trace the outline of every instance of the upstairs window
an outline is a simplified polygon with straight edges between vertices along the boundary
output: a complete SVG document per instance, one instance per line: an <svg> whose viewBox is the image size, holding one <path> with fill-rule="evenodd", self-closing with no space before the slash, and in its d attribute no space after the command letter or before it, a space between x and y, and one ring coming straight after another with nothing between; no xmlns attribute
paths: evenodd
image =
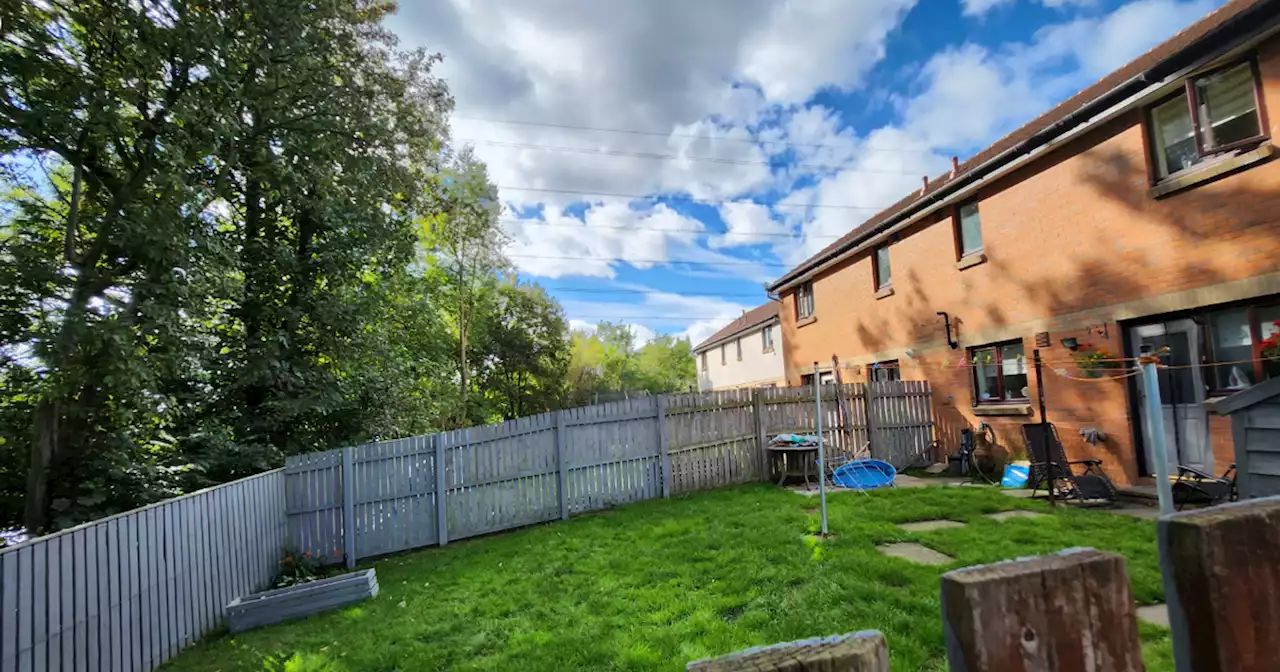
<svg viewBox="0 0 1280 672"><path fill-rule="evenodd" d="M1213 156L1256 144L1267 137L1260 110L1258 76L1253 60L1223 68L1187 80L1184 91L1151 109L1150 118L1158 177L1163 178L1189 168Z"/></svg>
<svg viewBox="0 0 1280 672"><path fill-rule="evenodd" d="M727 345L722 345L720 349L721 359L721 364L722 366L726 365L727 361Z"/></svg>
<svg viewBox="0 0 1280 672"><path fill-rule="evenodd" d="M774 348L774 343L773 339L772 326L766 326L762 332L762 352L771 352Z"/></svg>
<svg viewBox="0 0 1280 672"><path fill-rule="evenodd" d="M700 354L701 368L704 372L708 370L707 354L706 350Z"/></svg>
<svg viewBox="0 0 1280 672"><path fill-rule="evenodd" d="M814 315L815 308L812 282L803 283L795 292L796 314L798 319L804 319Z"/></svg>
<svg viewBox="0 0 1280 672"><path fill-rule="evenodd" d="M875 248L874 253L873 261L875 281L875 288L878 290L890 287L892 280L888 244Z"/></svg>
<svg viewBox="0 0 1280 672"><path fill-rule="evenodd" d="M742 342L741 338L735 339L736 349L736 357L737 361L742 361L743 356L742 353Z"/></svg>
<svg viewBox="0 0 1280 672"><path fill-rule="evenodd" d="M959 207L957 215L957 236L959 244L961 258L981 252L983 248L980 219L977 203L969 203Z"/></svg>

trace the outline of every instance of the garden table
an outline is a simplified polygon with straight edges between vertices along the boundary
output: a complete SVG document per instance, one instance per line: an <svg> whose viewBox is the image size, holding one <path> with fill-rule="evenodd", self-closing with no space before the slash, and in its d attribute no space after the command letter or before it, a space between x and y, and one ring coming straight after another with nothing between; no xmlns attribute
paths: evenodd
<svg viewBox="0 0 1280 672"><path fill-rule="evenodd" d="M816 473L816 466L818 446L780 445L772 445L767 448L774 463L781 462L779 470L781 475L777 485L782 486L788 476L804 477L805 487L810 488L809 477L811 469ZM798 470L793 463L799 462Z"/></svg>

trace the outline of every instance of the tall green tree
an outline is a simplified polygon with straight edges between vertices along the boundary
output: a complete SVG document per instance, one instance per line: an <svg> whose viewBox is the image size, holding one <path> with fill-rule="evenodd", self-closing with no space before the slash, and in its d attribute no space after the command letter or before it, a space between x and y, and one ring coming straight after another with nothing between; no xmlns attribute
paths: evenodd
<svg viewBox="0 0 1280 672"><path fill-rule="evenodd" d="M565 399L570 350L568 324L560 307L540 286L507 281L499 284L493 298L478 325L477 350L484 354L472 360L484 397L498 419L507 420L560 408Z"/></svg>

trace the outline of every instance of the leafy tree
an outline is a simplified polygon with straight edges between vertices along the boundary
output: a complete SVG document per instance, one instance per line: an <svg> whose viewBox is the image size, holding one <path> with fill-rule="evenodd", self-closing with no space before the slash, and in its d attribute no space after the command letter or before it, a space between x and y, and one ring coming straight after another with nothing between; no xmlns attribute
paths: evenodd
<svg viewBox="0 0 1280 672"><path fill-rule="evenodd" d="M564 399L569 361L569 339L567 322L559 305L539 286L508 281L499 285L479 326L477 343L484 354L473 363L487 402L499 420L511 419L560 408Z"/></svg>
<svg viewBox="0 0 1280 672"><path fill-rule="evenodd" d="M570 397L576 405L594 404L601 399L636 394L653 394L686 391L696 380L696 370L689 340L669 335L658 336L637 349L634 334L628 325L602 322L592 331L577 331L572 334L572 349L569 372Z"/></svg>

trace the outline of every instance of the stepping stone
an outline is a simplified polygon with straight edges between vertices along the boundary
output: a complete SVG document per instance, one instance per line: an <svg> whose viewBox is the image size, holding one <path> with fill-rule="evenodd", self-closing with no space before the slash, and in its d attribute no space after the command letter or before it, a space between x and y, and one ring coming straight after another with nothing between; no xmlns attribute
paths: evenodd
<svg viewBox="0 0 1280 672"><path fill-rule="evenodd" d="M1170 627L1168 611L1166 604L1156 604L1158 605L1142 606L1137 608L1136 613L1139 619L1148 623L1166 628Z"/></svg>
<svg viewBox="0 0 1280 672"><path fill-rule="evenodd" d="M878 551L887 556L900 558L925 565L947 565L955 560L951 557L919 544L911 543L896 543L877 546Z"/></svg>
<svg viewBox="0 0 1280 672"><path fill-rule="evenodd" d="M928 520L899 524L897 526L905 531L914 533L921 532L926 532L943 529L963 528L967 525L962 522L947 520Z"/></svg>
<svg viewBox="0 0 1280 672"><path fill-rule="evenodd" d="M1031 518L1044 516L1044 514L1032 511L1022 510L1013 510L990 514L986 514L986 517L1002 522L1013 518Z"/></svg>

